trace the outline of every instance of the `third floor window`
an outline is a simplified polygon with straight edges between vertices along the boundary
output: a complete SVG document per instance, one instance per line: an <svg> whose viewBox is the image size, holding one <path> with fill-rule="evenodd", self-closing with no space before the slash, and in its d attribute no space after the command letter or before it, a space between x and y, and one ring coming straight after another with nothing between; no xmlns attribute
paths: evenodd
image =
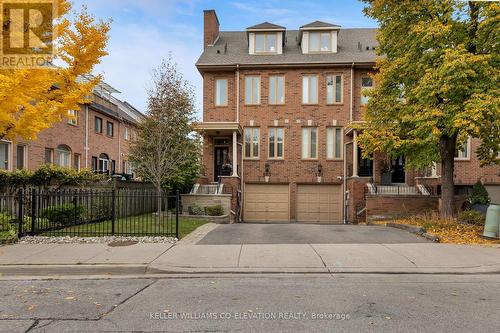
<svg viewBox="0 0 500 333"><path fill-rule="evenodd" d="M327 78L327 104L341 104L343 101L343 88L342 90L343 82L342 75L328 75Z"/></svg>
<svg viewBox="0 0 500 333"><path fill-rule="evenodd" d="M316 75L305 75L303 77L302 90L303 88L302 95L302 103L305 104L317 104L318 102L318 76Z"/></svg>
<svg viewBox="0 0 500 333"><path fill-rule="evenodd" d="M331 39L331 33L329 32L312 32L310 33L309 34L309 52L331 52L331 48L332 44Z"/></svg>
<svg viewBox="0 0 500 333"><path fill-rule="evenodd" d="M218 79L216 80L215 89L215 105L218 106L227 106L228 102L228 97L227 99L228 93L228 80L226 79Z"/></svg>
<svg viewBox="0 0 500 333"><path fill-rule="evenodd" d="M259 33L255 34L255 52L258 53L276 53L277 51L277 37L276 33Z"/></svg>
<svg viewBox="0 0 500 333"><path fill-rule="evenodd" d="M269 79L269 104L284 104L285 102L284 80L285 80L284 76L270 76Z"/></svg>
<svg viewBox="0 0 500 333"><path fill-rule="evenodd" d="M250 105L255 105L260 104L260 76L246 76L245 79L245 104Z"/></svg>
<svg viewBox="0 0 500 333"><path fill-rule="evenodd" d="M96 117L95 118L95 132L98 133L102 133L103 131L103 122L102 118Z"/></svg>

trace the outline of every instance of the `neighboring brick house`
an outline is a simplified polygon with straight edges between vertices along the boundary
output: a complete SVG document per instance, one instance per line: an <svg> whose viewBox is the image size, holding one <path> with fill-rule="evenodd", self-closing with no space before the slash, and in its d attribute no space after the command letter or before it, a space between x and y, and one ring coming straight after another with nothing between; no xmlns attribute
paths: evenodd
<svg viewBox="0 0 500 333"><path fill-rule="evenodd" d="M79 110L69 112L74 117L66 119L39 133L37 139L32 141L21 140L17 142L5 141L0 141L0 169L8 170L25 169L34 170L44 164L54 164L79 170L87 168L97 172L112 174L122 174L131 177L133 172L127 158L131 139L136 135L136 129L143 116L139 111L129 104L118 99L111 94L120 93L105 83L101 83L94 90L91 103L82 105Z"/></svg>
<svg viewBox="0 0 500 333"><path fill-rule="evenodd" d="M439 190L439 169L431 170L424 174L405 169L405 157L386 162L382 155L370 159L361 159L361 149L356 145L357 132L348 128L350 124L361 121L367 98L362 95L363 89L373 88L375 84L370 76L373 72L376 58L376 29L344 29L337 25L316 21L292 31L267 22L234 32L219 31L219 22L215 11L204 11L204 51L196 65L203 77L203 121L197 125L204 138L204 173L196 189L201 192L210 192L219 180L224 184L224 192L233 195L233 212L242 208L243 221L285 221L341 223L345 219L356 220L358 212L364 211L367 183L392 186L384 189L390 192L399 187L412 194L420 194L431 186ZM480 168L474 152L478 143L473 139L458 155L455 180L459 186L470 186L479 179L491 185L500 185L500 167Z"/></svg>

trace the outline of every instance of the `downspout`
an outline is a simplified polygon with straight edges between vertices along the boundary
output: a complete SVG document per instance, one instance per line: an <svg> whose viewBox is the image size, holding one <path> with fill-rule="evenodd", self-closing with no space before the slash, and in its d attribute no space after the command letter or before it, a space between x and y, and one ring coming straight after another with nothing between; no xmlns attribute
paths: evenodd
<svg viewBox="0 0 500 333"><path fill-rule="evenodd" d="M348 215L348 211L347 192L348 194L347 187L347 179L351 177L347 177L347 146L354 143L352 142L354 141L350 141L345 143L343 148L344 150L344 154L343 181L343 201L342 199L343 205L343 222L344 224L348 224L348 220L347 219Z"/></svg>
<svg viewBox="0 0 500 333"><path fill-rule="evenodd" d="M237 64L236 67L236 108L236 122L239 123L240 114L239 110L239 106L240 88L240 79L239 64Z"/></svg>
<svg viewBox="0 0 500 333"><path fill-rule="evenodd" d="M350 107L349 111L350 113L349 117L351 124L353 120L353 110L354 92L354 61L351 66L351 70L350 95Z"/></svg>
<svg viewBox="0 0 500 333"><path fill-rule="evenodd" d="M89 119L88 110L88 106L89 105L85 104L85 141L84 145L85 155L85 168L88 169L88 164L89 146L89 134L88 123Z"/></svg>

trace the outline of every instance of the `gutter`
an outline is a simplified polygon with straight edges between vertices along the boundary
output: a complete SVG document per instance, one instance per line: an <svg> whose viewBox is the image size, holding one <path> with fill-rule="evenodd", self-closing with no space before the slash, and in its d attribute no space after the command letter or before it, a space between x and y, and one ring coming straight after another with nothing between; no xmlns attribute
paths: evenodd
<svg viewBox="0 0 500 333"><path fill-rule="evenodd" d="M349 113L350 111L349 118L350 122L352 123L353 119L353 112L354 90L354 61L351 66L351 70L350 95L350 100Z"/></svg>
<svg viewBox="0 0 500 333"><path fill-rule="evenodd" d="M89 146L89 123L88 125L89 119L89 109L87 104L85 104L85 140L84 144L85 156L85 168L87 169L89 168L88 164Z"/></svg>
<svg viewBox="0 0 500 333"><path fill-rule="evenodd" d="M236 122L239 123L239 110L240 90L240 79L239 64L237 64L236 67Z"/></svg>

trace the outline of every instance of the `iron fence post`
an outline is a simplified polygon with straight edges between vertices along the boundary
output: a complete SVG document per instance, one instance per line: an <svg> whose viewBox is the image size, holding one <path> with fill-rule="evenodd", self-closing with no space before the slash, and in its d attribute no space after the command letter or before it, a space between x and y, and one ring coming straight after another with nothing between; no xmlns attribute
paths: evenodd
<svg viewBox="0 0 500 333"><path fill-rule="evenodd" d="M32 189L31 194L31 234L34 235L35 235L35 231L37 215L37 196L36 189Z"/></svg>
<svg viewBox="0 0 500 333"><path fill-rule="evenodd" d="M179 197L179 190L176 190L176 238L179 239L179 206L180 202Z"/></svg>
<svg viewBox="0 0 500 333"><path fill-rule="evenodd" d="M111 212L112 216L112 236L116 235L115 234L115 221L116 217L115 204L116 191L114 188L112 191L112 208Z"/></svg>
<svg viewBox="0 0 500 333"><path fill-rule="evenodd" d="M23 208L24 204L23 200L24 196L23 191L22 189L19 189L18 194L18 237L22 237L23 233Z"/></svg>

